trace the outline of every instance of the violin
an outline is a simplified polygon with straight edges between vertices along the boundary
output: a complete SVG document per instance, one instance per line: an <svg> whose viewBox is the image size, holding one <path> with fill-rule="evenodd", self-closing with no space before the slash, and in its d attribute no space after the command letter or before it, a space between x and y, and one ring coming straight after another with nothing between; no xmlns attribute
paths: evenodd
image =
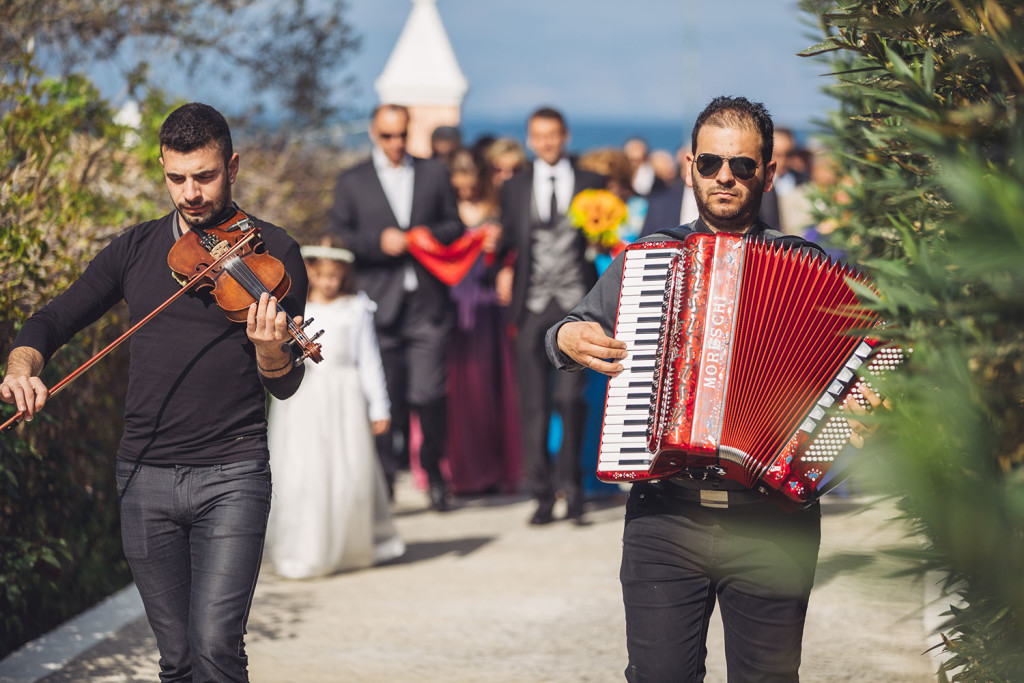
<svg viewBox="0 0 1024 683"><path fill-rule="evenodd" d="M182 235L168 253L168 264L176 278L185 286L191 285L196 289L208 289L229 320L245 324L250 305L259 301L261 295L266 293L280 301L290 289L291 280L281 261L270 255L260 238L258 228L244 212L238 210L229 219L213 227L199 230L193 228ZM323 334L322 330L310 338L303 331L312 321L312 317L298 325L288 316L288 331L291 338L284 346L297 345L302 352L295 359L296 365L306 357L317 363L322 362L321 345L313 342ZM230 252L229 256L219 263L213 263Z"/></svg>
<svg viewBox="0 0 1024 683"><path fill-rule="evenodd" d="M237 211L235 215L217 226L201 231L191 230L180 238L169 252L168 261L174 275L183 287L103 349L53 386L48 393L51 398L107 355L186 292L199 287L209 287L230 321L245 323L248 309L265 292L280 300L288 291L291 281L280 261L267 253L256 226L243 212ZM290 352L289 345L298 344L303 351L295 360L296 365L308 357L316 363L322 362L321 345L313 342L323 334L322 330L309 339L303 329L314 321L310 318L298 325L288 316L288 330L291 338L283 347ZM20 411L0 425L0 434L10 430L22 421L24 413Z"/></svg>

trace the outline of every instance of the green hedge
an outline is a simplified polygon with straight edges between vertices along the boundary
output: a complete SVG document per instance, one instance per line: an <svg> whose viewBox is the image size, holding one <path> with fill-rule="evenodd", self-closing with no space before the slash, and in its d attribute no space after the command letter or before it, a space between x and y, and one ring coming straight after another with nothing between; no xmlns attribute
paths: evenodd
<svg viewBox="0 0 1024 683"><path fill-rule="evenodd" d="M119 405L126 386L127 355L120 349L58 395L35 420L0 436L0 657L127 584L131 578L121 552L112 463L122 428ZM123 130L112 123L113 113L86 79L75 76L64 79L43 79L28 58L12 66L0 83L0 279L0 355L5 360L15 335L28 314L66 287L116 229L152 207L152 180L139 184L150 192L129 188L145 175L143 167L124 145ZM56 354L42 376L50 387L108 343L125 327L125 312L119 307ZM13 407L3 403L3 420L14 414Z"/></svg>
<svg viewBox="0 0 1024 683"><path fill-rule="evenodd" d="M841 203L827 196L822 216L841 225L834 235L853 260L868 264L878 281L879 297L871 302L892 324L890 336L913 350L911 362L882 387L896 398L892 412L881 417L887 438L875 441L881 476L899 496L904 511L928 546L910 556L917 572L936 568L949 577L950 602L966 606L950 610L944 631L946 663L941 673L959 681L1024 681L1024 363L1024 100L1024 4L1007 0L846 0L805 2L801 3L822 29L822 42L803 54L826 55L841 84L832 90L837 104L825 126L825 142L838 158L850 196Z"/></svg>

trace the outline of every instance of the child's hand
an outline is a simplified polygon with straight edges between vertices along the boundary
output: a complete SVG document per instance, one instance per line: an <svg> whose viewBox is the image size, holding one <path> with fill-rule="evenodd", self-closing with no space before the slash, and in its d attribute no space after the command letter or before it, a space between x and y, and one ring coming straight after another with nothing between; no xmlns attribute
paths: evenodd
<svg viewBox="0 0 1024 683"><path fill-rule="evenodd" d="M379 436L385 433L389 429L390 425L390 419L384 419L382 420L375 420L371 422L371 428L374 435Z"/></svg>
<svg viewBox="0 0 1024 683"><path fill-rule="evenodd" d="M494 253L498 246L502 232L501 226L495 223L490 222L481 227L485 236L482 245L482 250L486 253Z"/></svg>

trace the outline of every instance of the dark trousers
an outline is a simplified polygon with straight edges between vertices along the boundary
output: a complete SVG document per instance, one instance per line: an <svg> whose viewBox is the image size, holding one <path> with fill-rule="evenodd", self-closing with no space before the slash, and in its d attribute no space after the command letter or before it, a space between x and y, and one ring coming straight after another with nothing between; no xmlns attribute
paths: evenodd
<svg viewBox="0 0 1024 683"><path fill-rule="evenodd" d="M635 484L627 503L620 577L625 608L628 660L627 681L690 683L704 680L708 624L717 601L721 608L729 682L797 682L803 629L820 544L820 509L789 513L769 502L750 503L723 509L703 508L699 503L676 499L649 484Z"/></svg>
<svg viewBox="0 0 1024 683"><path fill-rule="evenodd" d="M268 460L260 459L222 465L202 466L149 466L117 461L116 471L124 552L139 591L160 652L160 681L248 681L244 642L245 627L259 571L271 496L271 478Z"/></svg>
<svg viewBox="0 0 1024 683"><path fill-rule="evenodd" d="M582 477L581 452L587 406L583 397L587 379L586 371L570 372L556 370L547 358L544 342L546 330L564 318L566 314L553 300L540 315L527 311L522 315L515 342L517 383L523 446L525 480L531 494L541 506L553 505L556 490L560 488L565 492L571 513L582 509L583 499L581 488ZM558 411L562 425L562 438L557 457L557 468L553 467L548 448L549 427L553 409Z"/></svg>
<svg viewBox="0 0 1024 683"><path fill-rule="evenodd" d="M377 438L377 448L388 484L392 487L397 470L408 464L409 432L409 416L411 409L417 412L423 437L419 455L420 463L432 485L444 485L439 462L444 454L447 435L447 404L446 395L448 342L454 323L454 315L446 315L440 320L424 315L422 306L416 306L416 292L408 294L401 313L394 323L376 329L391 407L391 430Z"/></svg>

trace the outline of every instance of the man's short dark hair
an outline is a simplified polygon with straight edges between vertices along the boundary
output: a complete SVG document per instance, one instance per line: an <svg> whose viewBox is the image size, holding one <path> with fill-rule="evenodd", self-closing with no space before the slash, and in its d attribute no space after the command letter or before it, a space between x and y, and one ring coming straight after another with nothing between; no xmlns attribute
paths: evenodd
<svg viewBox="0 0 1024 683"><path fill-rule="evenodd" d="M193 102L182 106L172 112L163 123L160 129L159 138L161 153L165 148L178 153L189 153L213 144L219 148L227 165L233 154L233 150L229 126L222 114L209 105Z"/></svg>
<svg viewBox="0 0 1024 683"><path fill-rule="evenodd" d="M714 125L720 127L732 126L737 127L751 126L761 135L761 162L766 164L771 160L773 152L773 137L774 127L772 119L768 111L762 103L752 102L744 97L719 96L712 100L698 116L692 131L691 146L692 153L696 154L698 133L704 125Z"/></svg>
<svg viewBox="0 0 1024 683"><path fill-rule="evenodd" d="M432 133L431 138L431 142L444 141L455 143L457 146L461 146L461 134L458 128L453 126L443 125L435 128Z"/></svg>
<svg viewBox="0 0 1024 683"><path fill-rule="evenodd" d="M538 118L553 120L558 121L563 130L567 130L566 122L562 114L556 109L549 107L541 107L534 111L528 118L528 122Z"/></svg>
<svg viewBox="0 0 1024 683"><path fill-rule="evenodd" d="M410 110L406 106L392 103L382 103L374 108L371 114L370 120L374 122L379 114L384 111L400 113L404 115L407 122L411 120Z"/></svg>

